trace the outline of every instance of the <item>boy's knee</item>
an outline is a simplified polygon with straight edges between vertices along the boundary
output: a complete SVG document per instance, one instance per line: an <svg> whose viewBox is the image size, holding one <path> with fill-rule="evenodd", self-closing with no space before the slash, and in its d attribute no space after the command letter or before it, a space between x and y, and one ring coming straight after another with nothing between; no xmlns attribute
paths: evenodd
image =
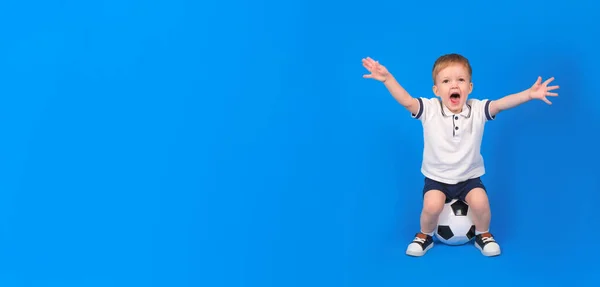
<svg viewBox="0 0 600 287"><path fill-rule="evenodd" d="M444 193L438 190L430 190L425 193L423 205L423 211L429 214L440 214L443 209L445 202L446 197Z"/></svg>
<svg viewBox="0 0 600 287"><path fill-rule="evenodd" d="M489 203L487 195L484 189L477 187L479 188L475 188L468 193L465 199L465 200L469 206L471 208L477 212L481 212L489 210Z"/></svg>

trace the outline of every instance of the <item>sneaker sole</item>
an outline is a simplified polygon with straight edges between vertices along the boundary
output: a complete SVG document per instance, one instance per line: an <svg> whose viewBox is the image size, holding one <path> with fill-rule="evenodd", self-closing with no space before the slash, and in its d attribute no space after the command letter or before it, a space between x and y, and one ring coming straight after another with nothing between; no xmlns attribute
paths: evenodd
<svg viewBox="0 0 600 287"><path fill-rule="evenodd" d="M500 255L501 251L499 250L495 252L486 252L476 243L475 242L475 246L484 256L491 257Z"/></svg>
<svg viewBox="0 0 600 287"><path fill-rule="evenodd" d="M432 248L434 244L432 243L422 251L413 251L407 250L406 253L407 255L415 257L419 257L425 255L426 252Z"/></svg>

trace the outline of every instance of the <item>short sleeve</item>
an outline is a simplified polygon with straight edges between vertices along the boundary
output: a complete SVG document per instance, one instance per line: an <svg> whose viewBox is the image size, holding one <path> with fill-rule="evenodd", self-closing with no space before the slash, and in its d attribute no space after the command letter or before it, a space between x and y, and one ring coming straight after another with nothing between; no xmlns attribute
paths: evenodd
<svg viewBox="0 0 600 287"><path fill-rule="evenodd" d="M492 101L488 99L484 100L483 101L484 105L483 111L484 109L484 114L487 121L491 121L496 119L495 115L492 115L490 111L490 105Z"/></svg>
<svg viewBox="0 0 600 287"><path fill-rule="evenodd" d="M488 99L481 100L475 99L470 99L468 103L472 106L473 111L477 116L475 117L479 118L485 122L495 120L495 116L492 115L490 111L490 105L492 101Z"/></svg>
<svg viewBox="0 0 600 287"><path fill-rule="evenodd" d="M419 98L415 98L417 99L419 104L419 108L416 114L412 113L411 112L411 117L415 119L417 119L423 121L428 117L435 112L436 108L439 109L439 104L437 99L435 98L425 98L421 97Z"/></svg>

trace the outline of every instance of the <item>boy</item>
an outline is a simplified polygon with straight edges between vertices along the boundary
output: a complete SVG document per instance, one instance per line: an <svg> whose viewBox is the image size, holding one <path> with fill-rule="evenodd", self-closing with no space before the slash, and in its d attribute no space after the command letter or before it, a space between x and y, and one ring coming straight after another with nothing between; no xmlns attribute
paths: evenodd
<svg viewBox="0 0 600 287"><path fill-rule="evenodd" d="M501 253L499 245L489 231L491 215L486 189L480 178L485 172L484 163L480 150L485 123L494 119L499 112L515 107L532 99L539 99L550 105L551 103L545 96L558 96L550 91L560 87L547 85L555 78L549 79L542 83L540 76L530 89L495 100L467 99L473 88L472 78L472 69L468 60L460 54L449 54L439 57L435 62L433 68L433 92L436 97L428 98L413 98L396 80L384 66L370 58L362 59L363 65L370 73L362 77L381 81L394 98L411 113L412 117L421 121L424 134L424 147L421 171L425 178L423 193L423 205L420 218L420 231L408 246L406 254L410 256L422 256L433 247L433 236L439 215L443 209L446 199L460 199L468 204L473 214L473 221L476 228L475 246L486 256L495 256Z"/></svg>

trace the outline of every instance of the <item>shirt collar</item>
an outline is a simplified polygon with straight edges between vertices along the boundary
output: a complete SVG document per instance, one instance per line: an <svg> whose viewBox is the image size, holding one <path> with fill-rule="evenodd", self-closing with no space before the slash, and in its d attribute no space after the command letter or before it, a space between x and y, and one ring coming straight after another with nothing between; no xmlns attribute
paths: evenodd
<svg viewBox="0 0 600 287"><path fill-rule="evenodd" d="M461 112L458 115L468 118L471 116L471 107L469 104L465 103L463 107ZM448 117L449 117L456 114L451 111L443 104L441 100L439 102L442 108L441 111L443 116Z"/></svg>

